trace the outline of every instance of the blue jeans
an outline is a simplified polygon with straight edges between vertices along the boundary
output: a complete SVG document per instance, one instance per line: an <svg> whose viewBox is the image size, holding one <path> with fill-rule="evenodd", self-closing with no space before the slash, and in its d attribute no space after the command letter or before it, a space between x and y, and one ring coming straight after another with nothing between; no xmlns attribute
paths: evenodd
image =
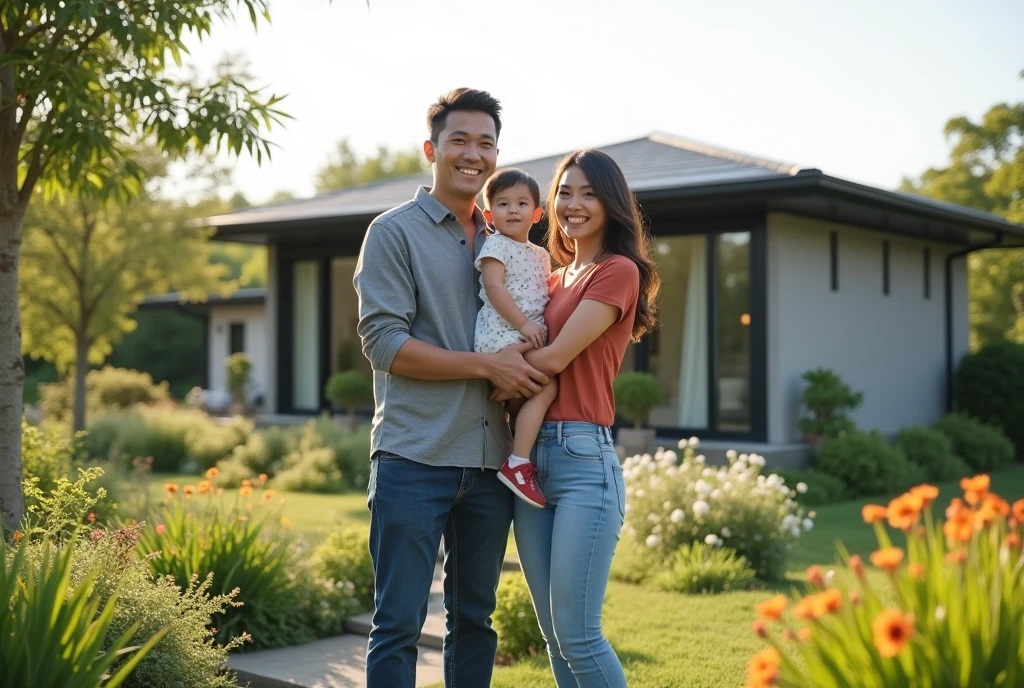
<svg viewBox="0 0 1024 688"><path fill-rule="evenodd" d="M366 659L367 688L414 688L418 642L427 612L427 603L440 544L444 544L444 605L447 612L443 654L445 685L451 688L488 688L496 652L497 638L489 620L496 604L496 590L509 532L514 498L492 470L429 466L379 451L372 461L367 495L371 518L369 546L375 572L375 606Z"/></svg>
<svg viewBox="0 0 1024 688"><path fill-rule="evenodd" d="M584 422L545 422L542 427L532 455L538 470L539 485L547 501L546 509L536 509L516 499L514 525L516 544L558 688L626 687L626 681L621 664L601 629L601 614L611 563L624 518L625 494L622 471L608 428Z"/></svg>

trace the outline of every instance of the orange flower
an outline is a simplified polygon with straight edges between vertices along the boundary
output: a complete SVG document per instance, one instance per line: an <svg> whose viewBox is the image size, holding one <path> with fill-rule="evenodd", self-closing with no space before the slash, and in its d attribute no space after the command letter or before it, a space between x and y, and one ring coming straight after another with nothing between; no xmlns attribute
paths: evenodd
<svg viewBox="0 0 1024 688"><path fill-rule="evenodd" d="M947 519L943 525L943 532L948 542L957 542L961 543L970 541L974 534L976 522L974 510L964 507L957 509L952 506L947 511Z"/></svg>
<svg viewBox="0 0 1024 688"><path fill-rule="evenodd" d="M1006 537L1005 543L1009 549L1022 549L1022 544L1021 537L1015 533L1011 533Z"/></svg>
<svg viewBox="0 0 1024 688"><path fill-rule="evenodd" d="M269 501L275 496L276 492L272 489L269 489L264 492L262 497L263 501Z"/></svg>
<svg viewBox="0 0 1024 688"><path fill-rule="evenodd" d="M872 564L877 567L892 572L896 570L902 562L904 555L903 550L897 547L888 547L873 552L870 557Z"/></svg>
<svg viewBox="0 0 1024 688"><path fill-rule="evenodd" d="M1024 522L1024 499L1020 499L1015 502L1012 507L1012 512L1015 519L1019 522Z"/></svg>
<svg viewBox="0 0 1024 688"><path fill-rule="evenodd" d="M156 525L155 530L158 535L161 535L165 534L167 529L165 524L160 523Z"/></svg>
<svg viewBox="0 0 1024 688"><path fill-rule="evenodd" d="M865 569L863 561L860 556L855 554L851 556L848 563L851 569L859 580L863 582L865 575Z"/></svg>
<svg viewBox="0 0 1024 688"><path fill-rule="evenodd" d="M250 479L243 479L241 483L242 488L247 487L251 488L254 482Z"/></svg>
<svg viewBox="0 0 1024 688"><path fill-rule="evenodd" d="M749 661L748 668L747 688L763 688L777 684L780 657L779 652L773 646L756 653Z"/></svg>
<svg viewBox="0 0 1024 688"><path fill-rule="evenodd" d="M923 503L922 508L927 508L938 497L939 491L937 487L927 484L923 484L911 488L910 493L920 497Z"/></svg>
<svg viewBox="0 0 1024 688"><path fill-rule="evenodd" d="M1011 511L1010 505L1003 499L996 495L989 493L984 496L976 517L982 525L989 525L999 517L1005 517L1009 515Z"/></svg>
<svg viewBox="0 0 1024 688"><path fill-rule="evenodd" d="M212 484L210 480L205 480L200 482L197 486L197 492L200 494L206 494L211 493L213 488Z"/></svg>
<svg viewBox="0 0 1024 688"><path fill-rule="evenodd" d="M174 483L165 483L164 486L165 491L169 494L174 494L178 492L179 486Z"/></svg>
<svg viewBox="0 0 1024 688"><path fill-rule="evenodd" d="M896 609L886 609L879 613L872 623L873 638L875 646L883 657L891 658L896 656L913 636L915 632L914 627L914 619L912 615L905 614Z"/></svg>
<svg viewBox="0 0 1024 688"><path fill-rule="evenodd" d="M916 523L924 506L923 498L912 493L908 493L892 500L889 504L887 511L888 522L891 527L907 531Z"/></svg>
<svg viewBox="0 0 1024 688"><path fill-rule="evenodd" d="M205 473L206 477L211 480L215 478L219 473L219 469L215 466L208 469Z"/></svg>
<svg viewBox="0 0 1024 688"><path fill-rule="evenodd" d="M797 631L796 638L803 642L809 642L811 638L811 629L808 627L802 627Z"/></svg>
<svg viewBox="0 0 1024 688"><path fill-rule="evenodd" d="M780 620L788 603L788 597L782 594L778 594L755 606L755 611L757 618L768 620Z"/></svg>
<svg viewBox="0 0 1024 688"><path fill-rule="evenodd" d="M766 638L768 634L767 629L765 624L762 620L758 619L753 622L752 629L757 636L761 638Z"/></svg>
<svg viewBox="0 0 1024 688"><path fill-rule="evenodd" d="M859 606L862 600L859 592L855 590L849 591L849 596L850 602L852 606Z"/></svg>
<svg viewBox="0 0 1024 688"><path fill-rule="evenodd" d="M963 563L967 558L967 553L963 550L954 550L947 552L944 558L948 563Z"/></svg>
<svg viewBox="0 0 1024 688"><path fill-rule="evenodd" d="M266 483L268 479L268 475L265 473L260 473L258 477L258 482L259 480L260 485L262 485Z"/></svg>
<svg viewBox="0 0 1024 688"><path fill-rule="evenodd" d="M820 590L825 588L824 575L819 565L812 565L806 570L806 574L810 583Z"/></svg>
<svg viewBox="0 0 1024 688"><path fill-rule="evenodd" d="M194 486L190 485L186 485L183 489L184 494L189 497L193 496L195 492Z"/></svg>
<svg viewBox="0 0 1024 688"><path fill-rule="evenodd" d="M16 543L21 541L24 537L24 533L19 530L15 530L12 535L12 540Z"/></svg>
<svg viewBox="0 0 1024 688"><path fill-rule="evenodd" d="M862 507L862 517L865 523L871 524L885 520L887 516L887 508L879 505L870 504Z"/></svg>
<svg viewBox="0 0 1024 688"><path fill-rule="evenodd" d="M988 493L990 486L990 477L984 474L980 474L971 478L961 478L960 485L965 493L965 499L968 504L974 505L979 503L984 496Z"/></svg>
<svg viewBox="0 0 1024 688"><path fill-rule="evenodd" d="M842 605L842 597L841 592L837 589L833 588L820 593L817 597L816 603L822 612L821 616L828 613L838 613Z"/></svg>
<svg viewBox="0 0 1024 688"><path fill-rule="evenodd" d="M803 620L815 620L824 615L824 611L814 595L809 595L799 600L794 607L793 613L796 618Z"/></svg>
<svg viewBox="0 0 1024 688"><path fill-rule="evenodd" d="M251 485L243 485L239 491L240 497L248 497L252 493L252 489Z"/></svg>
<svg viewBox="0 0 1024 688"><path fill-rule="evenodd" d="M913 562L908 565L908 572L910 576L916 579L920 579L923 578L925 569L923 564L919 562Z"/></svg>

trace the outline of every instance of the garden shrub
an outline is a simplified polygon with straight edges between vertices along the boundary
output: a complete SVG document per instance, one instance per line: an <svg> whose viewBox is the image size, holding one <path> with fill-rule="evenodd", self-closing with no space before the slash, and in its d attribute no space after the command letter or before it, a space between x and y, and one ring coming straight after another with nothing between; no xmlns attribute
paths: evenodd
<svg viewBox="0 0 1024 688"><path fill-rule="evenodd" d="M343 583L351 590L351 595L357 606L356 613L372 609L374 597L374 570L368 547L369 529L363 526L352 526L332 531L313 551L311 561L312 572L316 577Z"/></svg>
<svg viewBox="0 0 1024 688"><path fill-rule="evenodd" d="M952 413L945 416L934 424L935 428L944 434L951 441L954 453L965 461L973 470L986 472L995 470L1013 461L1013 446L1003 433L997 428L960 413Z"/></svg>
<svg viewBox="0 0 1024 688"><path fill-rule="evenodd" d="M546 647L540 631L525 577L521 573L513 572L501 575L497 591L496 606L492 619L492 625L498 636L497 661L503 664L508 664L524 657L536 655Z"/></svg>
<svg viewBox="0 0 1024 688"><path fill-rule="evenodd" d="M655 575L652 580L654 586L661 590L691 594L712 594L746 589L755 581L755 574L744 557L738 556L732 548L708 545L702 542L695 542L681 545L666 563L666 568Z"/></svg>
<svg viewBox="0 0 1024 688"><path fill-rule="evenodd" d="M51 427L45 429L30 425L22 420L21 447L22 475L25 480L34 479L37 486L44 493L53 491L59 478L66 477L70 474L72 459L75 452L75 442L66 438L66 433Z"/></svg>
<svg viewBox="0 0 1024 688"><path fill-rule="evenodd" d="M324 415L315 421L316 431L322 441L322 445L332 449L336 463L341 472L341 480L344 487L354 489L365 489L368 483L370 463L370 426L366 424L350 429L337 425Z"/></svg>
<svg viewBox="0 0 1024 688"><path fill-rule="evenodd" d="M254 476L263 473L273 475L279 469L284 457L288 452L291 434L288 429L277 426L273 426L250 433L244 443L234 448L230 456L217 464L221 472L217 482L220 487L226 484L238 484L241 478ZM238 480L234 480L227 483L222 482L235 475L240 476Z"/></svg>
<svg viewBox="0 0 1024 688"><path fill-rule="evenodd" d="M133 408L137 405L151 405L169 402L170 397L166 381L156 384L148 373L106 366L102 369L90 370L86 375L86 417L104 410ZM69 419L73 406L73 380L69 378L59 382L40 385L40 407L45 418L53 420Z"/></svg>
<svg viewBox="0 0 1024 688"><path fill-rule="evenodd" d="M1002 341L989 344L963 358L956 376L956 407L961 413L978 419L983 422L1000 428L1014 446L1018 460L1024 460L1024 343Z"/></svg>
<svg viewBox="0 0 1024 688"><path fill-rule="evenodd" d="M234 416L228 422L223 424L215 421L207 415L193 411L194 416L204 420L188 427L185 434L185 442L188 459L187 472L204 472L232 454L235 448L245 444L248 438L254 431L254 421L241 416Z"/></svg>
<svg viewBox="0 0 1024 688"><path fill-rule="evenodd" d="M338 493L342 488L341 472L336 463L334 453L327 447L313 447L303 442L301 446L284 457L283 468L273 479L274 488L288 491Z"/></svg>
<svg viewBox="0 0 1024 688"><path fill-rule="evenodd" d="M159 576L170 575L184 590L196 575L213 574L212 593L225 596L237 587L240 606L228 608L216 624L218 642L225 644L246 632L253 640L246 648L259 649L303 642L313 639L314 633L309 625L304 604L302 577L307 574L304 562L280 525L280 515L271 491L254 490L252 484L244 484L234 498L218 494L207 479L195 488L166 484L167 499L146 521L153 525L144 529L138 544L139 553L145 556L153 573Z"/></svg>
<svg viewBox="0 0 1024 688"><path fill-rule="evenodd" d="M218 617L233 604L234 593L219 595L210 594L213 578L209 575L202 579L195 575L183 589L172 577L153 577L147 563L136 556L135 547L143 525L137 524L120 529L91 531L87 540L79 547L75 561L75 570L100 566L104 571L96 580L96 591L102 600L117 598L110 632L116 634L133 631L130 643L139 643L164 628L166 633L122 684L127 688L231 688L238 685L232 673L224 670L229 650L240 646L247 640L244 636L232 639L225 645L216 642L209 627L218 625Z"/></svg>
<svg viewBox="0 0 1024 688"><path fill-rule="evenodd" d="M847 498L847 490L844 482L835 476L813 469L796 470L792 469L784 469L776 472L786 484L794 488L796 501L803 506L815 506L843 501Z"/></svg>
<svg viewBox="0 0 1024 688"><path fill-rule="evenodd" d="M965 496L951 500L944 523L931 519L931 503L939 493L933 486L921 485L883 505L868 505L862 510L866 522L873 524L879 548L870 557L871 564L885 575L869 577L861 557L843 555L832 577L813 565L807 572L808 584L803 595L777 595L757 605L754 630L769 645L750 660L747 686L783 685L798 688L838 688L848 686L1024 686L1024 575L1024 552L1021 547L1024 524L1024 498L1011 505L991 491L987 474L960 480ZM895 547L884 525L904 531Z"/></svg>
<svg viewBox="0 0 1024 688"><path fill-rule="evenodd" d="M936 429L925 426L902 428L896 439L895 444L904 454L911 463L922 468L925 480L940 482L950 481L968 474L971 470L962 459L954 454L952 443L943 433Z"/></svg>
<svg viewBox="0 0 1024 688"><path fill-rule="evenodd" d="M847 417L848 413L859 407L863 400L863 393L852 391L833 370L823 368L818 368L804 372L802 379L807 383L802 393L801 404L807 415L799 420L798 426L807 440L816 445L825 439L838 437L855 429L854 423Z"/></svg>
<svg viewBox="0 0 1024 688"><path fill-rule="evenodd" d="M679 443L684 455L680 462L675 451L659 450L656 454L630 457L623 462L627 493L627 510L623 536L650 550L654 561L665 562L684 544L699 542L721 543L745 557L760 578L771 580L782 579L789 549L802 532L814 525L793 499L795 492L777 475L762 476L763 456L727 452L729 465L711 468L686 440Z"/></svg>
<svg viewBox="0 0 1024 688"><path fill-rule="evenodd" d="M901 450L893 446L877 431L863 432L858 430L828 441L822 446L815 469L841 479L853 496L874 495L898 491L923 478L922 470L909 462Z"/></svg>

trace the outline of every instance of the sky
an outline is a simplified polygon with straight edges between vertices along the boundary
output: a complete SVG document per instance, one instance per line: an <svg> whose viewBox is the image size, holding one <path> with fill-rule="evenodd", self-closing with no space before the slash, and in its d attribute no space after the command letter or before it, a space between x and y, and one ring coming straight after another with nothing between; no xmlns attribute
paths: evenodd
<svg viewBox="0 0 1024 688"><path fill-rule="evenodd" d="M218 25L202 44L193 43L188 63L203 72L229 52L245 59L255 84L286 97L281 106L292 118L268 133L276 148L262 166L245 157L233 162L232 185L223 195L239 190L253 203L262 203L281 190L302 197L314 194L314 178L340 140L346 137L359 155L372 155L378 147L419 148L426 137L425 111L438 95L460 85L489 91L503 103L499 165L637 138L659 131L748 154L820 169L827 174L883 188L895 188L903 178L946 163L949 146L942 129L949 118L963 115L976 120L995 103L1024 101L1024 38L1024 3L1019 0L864 0L850 1L628 0L368 0L270 0L271 22L253 31L248 21Z"/></svg>

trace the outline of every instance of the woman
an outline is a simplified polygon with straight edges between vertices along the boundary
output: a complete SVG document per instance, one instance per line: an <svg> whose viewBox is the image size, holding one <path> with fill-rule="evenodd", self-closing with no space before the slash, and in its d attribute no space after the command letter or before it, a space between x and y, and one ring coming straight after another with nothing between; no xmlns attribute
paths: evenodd
<svg viewBox="0 0 1024 688"><path fill-rule="evenodd" d="M601 612L611 561L624 518L625 498L622 472L609 429L615 415L612 387L628 344L655 326L655 304L660 282L648 253L649 238L643 226L638 206L617 163L598 150L573 151L557 164L548 200L548 248L556 262L564 266L553 273L549 281L550 301L545 311L550 345L526 353L527 361L550 376L558 375L559 395L547 412L532 455L547 505L542 511L517 502L514 521L516 545L542 631L558 688L626 687L622 665L601 630Z"/></svg>

